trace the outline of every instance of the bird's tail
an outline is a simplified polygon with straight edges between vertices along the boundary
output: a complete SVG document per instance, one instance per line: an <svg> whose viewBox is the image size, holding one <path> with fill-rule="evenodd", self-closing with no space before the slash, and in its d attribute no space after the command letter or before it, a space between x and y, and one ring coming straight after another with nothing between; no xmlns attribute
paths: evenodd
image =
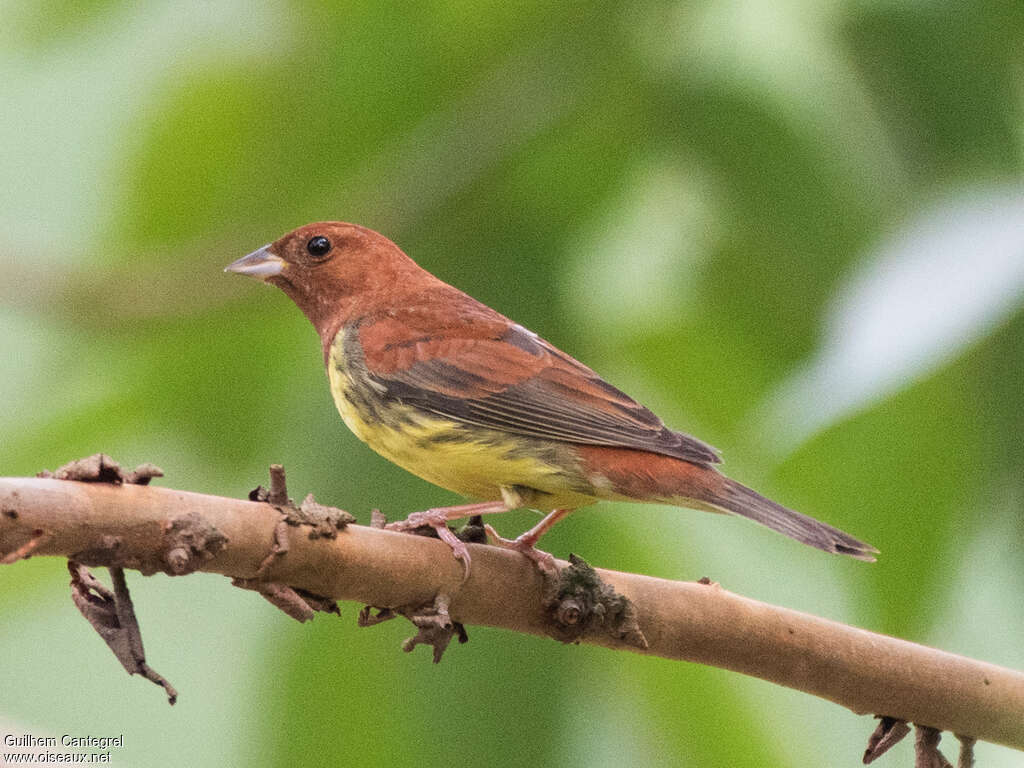
<svg viewBox="0 0 1024 768"><path fill-rule="evenodd" d="M602 484L594 486L595 497L622 500L639 500L734 514L750 519L796 540L827 552L846 555L866 561L874 561L875 548L833 527L780 505L720 473L710 465L627 448L581 445L575 448L583 463L584 475L589 478L601 478Z"/></svg>
<svg viewBox="0 0 1024 768"><path fill-rule="evenodd" d="M726 511L755 521L796 540L827 552L846 555L872 563L878 550L840 530L810 517L789 509L728 478L723 478L724 482L711 498L706 498L705 502Z"/></svg>

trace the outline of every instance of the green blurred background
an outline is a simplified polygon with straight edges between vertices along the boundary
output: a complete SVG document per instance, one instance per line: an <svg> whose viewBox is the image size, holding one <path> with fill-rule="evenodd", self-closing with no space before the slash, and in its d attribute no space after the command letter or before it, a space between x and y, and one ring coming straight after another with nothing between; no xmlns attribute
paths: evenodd
<svg viewBox="0 0 1024 768"><path fill-rule="evenodd" d="M563 522L544 542L559 557L575 551L597 565L689 581L705 575L749 596L1023 669L1024 339L1024 5L1019 3L768 0L663 3L319 2L0 0L0 403L0 475L27 475L100 450L125 463L157 462L169 487L241 497L282 461L294 496L310 492L367 520L374 505L393 517L456 499L375 456L346 431L329 397L314 331L281 292L220 272L226 263L307 221L344 218L383 231L426 268L567 349L679 427L719 447L733 476L871 542L883 552L877 565L830 557L740 521L656 506L602 505ZM400 653L408 625L356 629L354 604L303 627L217 576L130 578L150 662L182 691L175 709L148 682L128 677L70 604L63 562L39 558L0 570L0 732L126 736L117 765L549 765L856 766L874 722L810 697L723 671L470 627L471 640L433 667L427 650ZM979 765L1021 766L1021 753L981 744ZM525 530L537 517L522 511L493 521L506 536ZM904 743L883 764L910 765L911 749Z"/></svg>

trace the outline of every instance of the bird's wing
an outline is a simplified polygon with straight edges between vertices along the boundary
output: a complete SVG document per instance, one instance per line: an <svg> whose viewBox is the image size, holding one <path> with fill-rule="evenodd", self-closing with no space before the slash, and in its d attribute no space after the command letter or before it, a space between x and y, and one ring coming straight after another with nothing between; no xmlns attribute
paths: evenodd
<svg viewBox="0 0 1024 768"><path fill-rule="evenodd" d="M368 374L390 397L460 422L533 437L569 442L645 450L703 464L721 461L713 448L690 436L668 429L656 415L598 376L595 372L527 330L474 300L472 305L433 309L417 307L364 318L358 325L358 343Z"/></svg>

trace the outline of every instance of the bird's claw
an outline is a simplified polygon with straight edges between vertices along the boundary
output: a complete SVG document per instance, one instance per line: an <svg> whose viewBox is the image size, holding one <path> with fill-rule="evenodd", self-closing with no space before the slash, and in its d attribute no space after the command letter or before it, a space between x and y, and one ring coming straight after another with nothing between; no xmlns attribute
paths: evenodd
<svg viewBox="0 0 1024 768"><path fill-rule="evenodd" d="M446 525L443 524L435 529L440 539L449 545L453 552L454 558L462 562L464 571L462 580L464 583L469 576L471 564L471 557L468 548L465 543L458 538Z"/></svg>
<svg viewBox="0 0 1024 768"><path fill-rule="evenodd" d="M551 554L537 549L532 541L522 536L515 539L508 539L500 536L490 524L484 525L488 537L496 546L520 552L534 563L540 571L546 575L557 574L558 570L555 558Z"/></svg>
<svg viewBox="0 0 1024 768"><path fill-rule="evenodd" d="M433 529L439 539L449 545L455 558L463 563L463 583L468 577L470 572L471 558L468 548L447 526L448 517L443 510L426 510L410 513L406 519L386 524L384 529L402 532L412 532L419 528L426 527Z"/></svg>

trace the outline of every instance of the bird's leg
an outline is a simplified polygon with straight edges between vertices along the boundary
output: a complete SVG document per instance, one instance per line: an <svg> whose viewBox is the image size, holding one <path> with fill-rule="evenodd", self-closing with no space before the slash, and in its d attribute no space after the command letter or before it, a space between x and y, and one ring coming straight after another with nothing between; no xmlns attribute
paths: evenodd
<svg viewBox="0 0 1024 768"><path fill-rule="evenodd" d="M557 569L552 555L535 548L537 541L554 525L573 511L572 509L556 509L546 515L537 525L513 540L503 538L489 525L484 526L488 535L497 545L518 551L525 555L541 569L549 572Z"/></svg>
<svg viewBox="0 0 1024 768"><path fill-rule="evenodd" d="M464 578L468 577L471 560L470 555L465 543L456 537L447 525L448 521L470 516L506 512L512 508L503 500L429 509L424 511L411 513L406 519L385 525L386 529L397 531L408 531L425 526L433 528L439 538L450 546L456 559L461 560L464 566Z"/></svg>

